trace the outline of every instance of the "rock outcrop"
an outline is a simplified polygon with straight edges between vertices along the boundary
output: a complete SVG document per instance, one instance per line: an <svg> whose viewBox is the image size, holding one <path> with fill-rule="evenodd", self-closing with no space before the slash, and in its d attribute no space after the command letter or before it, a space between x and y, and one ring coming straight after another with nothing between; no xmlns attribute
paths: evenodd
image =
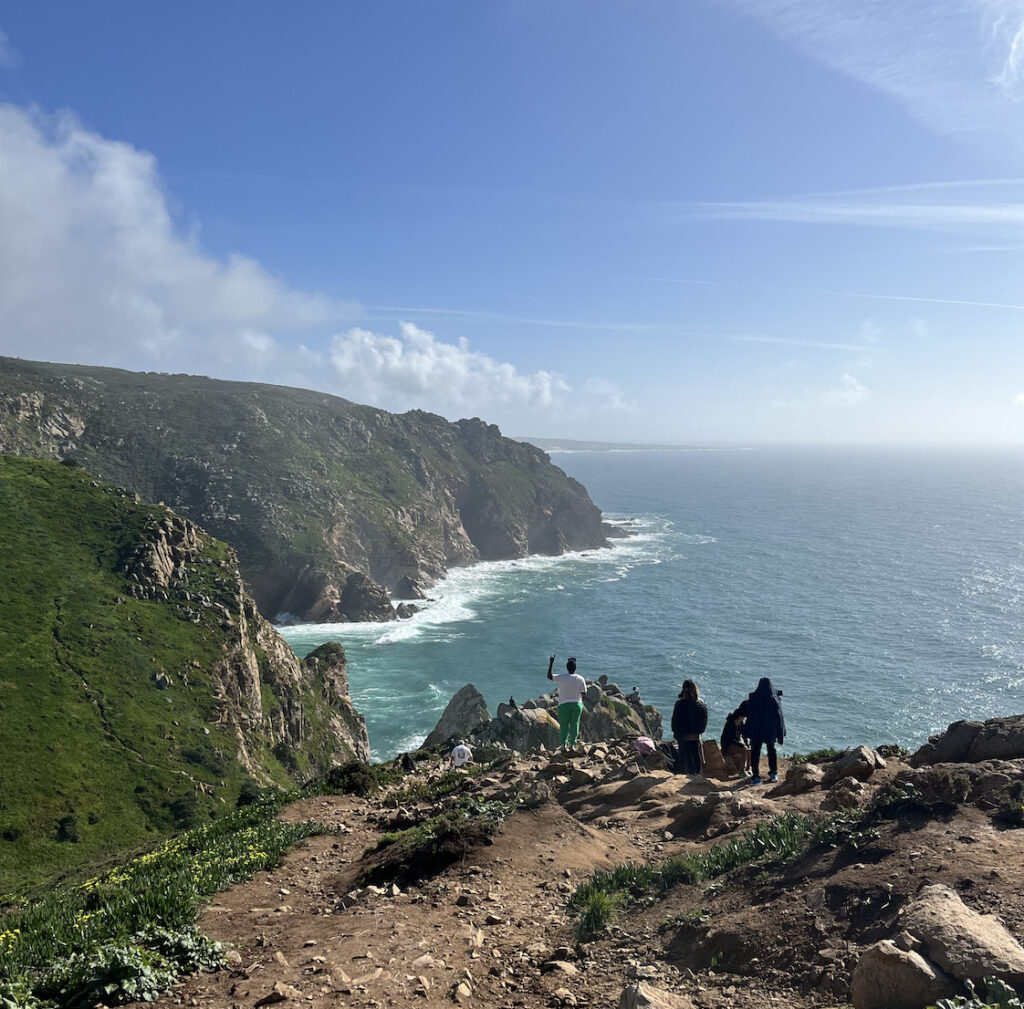
<svg viewBox="0 0 1024 1009"><path fill-rule="evenodd" d="M528 752L543 748L553 751L559 744L558 703L556 695L548 693L519 705L501 702L493 719L482 696L472 685L465 685L450 701L437 725L424 742L425 746L441 745L455 737L464 737L481 743L498 744L519 752ZM580 742L597 742L629 736L647 736L654 740L661 739L661 715L654 706L644 704L637 694L624 695L617 685L608 683L606 677L601 677L605 682L589 682L580 723Z"/></svg>
<svg viewBox="0 0 1024 1009"><path fill-rule="evenodd" d="M492 720L484 697L473 684L467 684L456 693L449 702L437 724L424 742L425 747L442 745L454 738L469 735Z"/></svg>
<svg viewBox="0 0 1024 1009"><path fill-rule="evenodd" d="M982 722L965 720L952 723L944 732L930 738L928 742L912 755L909 762L915 766L931 765L945 763L975 763L991 760L1008 760L1024 758L1024 714L1005 717L995 718Z"/></svg>
<svg viewBox="0 0 1024 1009"><path fill-rule="evenodd" d="M395 619L388 589L405 598L420 598L448 567L536 553L553 554L608 545L600 513L580 484L564 475L539 448L502 437L499 429L478 419L451 421L418 410L397 416L316 392L179 375L139 374L111 369L44 364L0 357L0 452L51 459L73 458L101 478L168 505L236 549L243 573L264 616L318 621Z"/></svg>

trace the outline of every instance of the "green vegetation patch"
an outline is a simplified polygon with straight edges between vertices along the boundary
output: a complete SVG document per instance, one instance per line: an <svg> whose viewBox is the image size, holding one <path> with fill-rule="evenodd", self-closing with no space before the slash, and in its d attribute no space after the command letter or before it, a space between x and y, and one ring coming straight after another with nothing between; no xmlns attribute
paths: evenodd
<svg viewBox="0 0 1024 1009"><path fill-rule="evenodd" d="M275 819L283 798L263 797L204 827L180 835L107 874L58 891L0 921L0 1006L58 1006L68 1009L152 998L169 987L180 974L221 963L219 948L194 928L200 905L217 892L278 864L284 854L301 839L325 831L318 823L286 823Z"/></svg>
<svg viewBox="0 0 1024 1009"><path fill-rule="evenodd" d="M805 754L797 753L793 754L790 760L793 765L808 764L806 763L819 764L833 761L845 751L832 748L822 748Z"/></svg>
<svg viewBox="0 0 1024 1009"><path fill-rule="evenodd" d="M514 803L480 799L477 795L462 799L447 810L405 830L382 834L376 847L367 852L368 865L360 877L359 884L390 882L407 883L432 876L479 846L489 844L506 817L514 808Z"/></svg>
<svg viewBox="0 0 1024 1009"><path fill-rule="evenodd" d="M375 794L381 789L400 780L404 773L393 763L371 765L360 761L350 761L343 765L332 768L306 786L306 794L351 794L366 798Z"/></svg>
<svg viewBox="0 0 1024 1009"><path fill-rule="evenodd" d="M613 895L622 903L651 902L679 884L691 884L719 877L741 866L756 864L768 865L785 861L817 846L834 847L847 842L858 844L873 836L862 828L863 810L848 810L827 816L787 813L758 824L740 836L692 855L685 855L658 863L625 863L607 871L598 870L571 895L567 907L577 918L576 933L580 940L594 934L582 922L594 920L595 908L606 907L607 913L614 914L614 910L594 898L595 894Z"/></svg>

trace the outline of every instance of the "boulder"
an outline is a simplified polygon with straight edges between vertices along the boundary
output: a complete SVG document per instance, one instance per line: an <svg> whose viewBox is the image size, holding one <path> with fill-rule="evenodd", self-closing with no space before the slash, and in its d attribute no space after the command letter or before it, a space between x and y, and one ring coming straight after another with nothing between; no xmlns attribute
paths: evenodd
<svg viewBox="0 0 1024 1009"><path fill-rule="evenodd" d="M718 742L714 740L704 740L702 744L703 758L701 771L706 777L724 780L735 776L733 769L727 766Z"/></svg>
<svg viewBox="0 0 1024 1009"><path fill-rule="evenodd" d="M960 721L950 724L945 731L933 737L909 758L909 762L913 767L941 763L974 763L989 760L1008 760L1024 758L1024 714L988 719L984 722Z"/></svg>
<svg viewBox="0 0 1024 1009"><path fill-rule="evenodd" d="M387 621L397 619L387 590L361 571L356 571L348 576L342 589L337 606L337 611L350 621Z"/></svg>
<svg viewBox="0 0 1024 1009"><path fill-rule="evenodd" d="M603 696L603 692L597 684L592 683L588 687L584 696L584 707L589 710L593 709L600 701L601 697Z"/></svg>
<svg viewBox="0 0 1024 1009"><path fill-rule="evenodd" d="M657 988L642 981L629 985L621 993L618 1009L694 1009L694 1004L690 999L684 996Z"/></svg>
<svg viewBox="0 0 1024 1009"><path fill-rule="evenodd" d="M867 788L864 783L851 776L841 779L830 788L820 808L825 811L832 811L856 808L861 805L867 793Z"/></svg>
<svg viewBox="0 0 1024 1009"><path fill-rule="evenodd" d="M1024 983L1024 948L994 916L980 914L965 905L957 894L944 885L932 884L922 888L918 895L900 911L897 920L898 929L905 930L920 941L930 960L956 979L980 982L985 976L996 976L1017 987Z"/></svg>
<svg viewBox="0 0 1024 1009"><path fill-rule="evenodd" d="M437 724L424 742L424 746L442 745L453 737L464 737L469 735L483 723L490 722L491 717L484 698L474 685L468 683L456 693L449 702Z"/></svg>
<svg viewBox="0 0 1024 1009"><path fill-rule="evenodd" d="M769 797L774 798L782 796L804 794L819 786L824 778L824 771L819 765L809 763L794 766L788 771L784 780L766 793Z"/></svg>
<svg viewBox="0 0 1024 1009"><path fill-rule="evenodd" d="M851 983L851 996L854 1009L916 1009L935 1004L939 999L955 997L960 987L949 976L916 952L901 950L890 940L884 940L870 947L861 955L853 972Z"/></svg>
<svg viewBox="0 0 1024 1009"><path fill-rule="evenodd" d="M521 707L505 711L498 717L493 718L475 737L479 742L501 743L516 751L525 752L538 749L543 746L548 750L556 749L559 744L559 727L557 719L550 712L536 706L528 707L529 701Z"/></svg>
<svg viewBox="0 0 1024 1009"><path fill-rule="evenodd" d="M862 745L841 754L825 768L821 784L826 790L843 778L852 777L859 781L865 781L870 778L876 769L885 767L885 760L875 751L869 747Z"/></svg>
<svg viewBox="0 0 1024 1009"><path fill-rule="evenodd" d="M414 600L426 598L426 591L433 581L421 575L416 577L405 573L396 582L393 592L394 599L403 600Z"/></svg>

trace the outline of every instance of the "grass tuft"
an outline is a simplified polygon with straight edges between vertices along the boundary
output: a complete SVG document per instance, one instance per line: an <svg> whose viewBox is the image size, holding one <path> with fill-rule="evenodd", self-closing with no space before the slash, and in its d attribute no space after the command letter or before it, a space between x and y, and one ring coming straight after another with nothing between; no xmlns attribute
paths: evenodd
<svg viewBox="0 0 1024 1009"><path fill-rule="evenodd" d="M574 928L575 939L579 942L585 941L606 930L617 918L623 902L620 894L594 890L582 901Z"/></svg>

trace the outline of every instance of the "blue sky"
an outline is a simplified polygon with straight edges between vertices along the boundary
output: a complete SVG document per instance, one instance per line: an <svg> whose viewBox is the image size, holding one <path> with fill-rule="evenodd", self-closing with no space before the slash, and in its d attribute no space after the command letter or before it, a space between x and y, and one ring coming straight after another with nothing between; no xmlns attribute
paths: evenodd
<svg viewBox="0 0 1024 1009"><path fill-rule="evenodd" d="M420 406L452 417L481 415L511 434L689 443L786 442L1024 442L1024 4L1021 0L829 0L543 0L340 3L22 3L0 0L0 351L17 356L298 384L397 410Z"/></svg>

